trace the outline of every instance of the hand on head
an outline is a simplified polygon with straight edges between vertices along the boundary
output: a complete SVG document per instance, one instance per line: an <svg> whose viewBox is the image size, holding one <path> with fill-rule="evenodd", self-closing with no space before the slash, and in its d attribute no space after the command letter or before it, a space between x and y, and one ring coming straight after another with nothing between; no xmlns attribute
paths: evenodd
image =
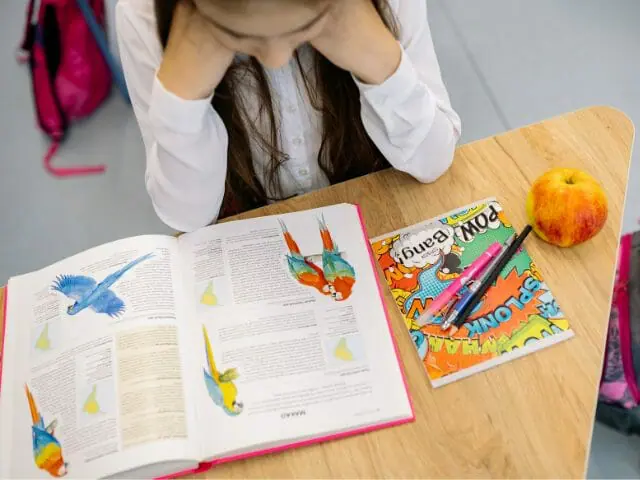
<svg viewBox="0 0 640 480"><path fill-rule="evenodd" d="M218 41L212 26L190 1L181 0L177 4L172 16L169 36L165 49L163 59L158 72L158 78L165 88L180 97L190 100L206 98L211 94L222 79L234 56L234 51L227 48ZM169 2L162 4L167 0L156 0L156 10L166 8Z"/></svg>
<svg viewBox="0 0 640 480"><path fill-rule="evenodd" d="M339 0L193 0L193 4L201 15L209 24L216 39L228 49L255 57L267 68L280 68L290 61L294 51L300 46L318 36L322 31L331 14L342 1Z"/></svg>
<svg viewBox="0 0 640 480"><path fill-rule="evenodd" d="M396 69L400 59L400 49L393 35L383 21L371 0L181 0L175 10L164 58L158 76L165 87L179 96L190 99L205 98L210 95L221 80L237 52L254 57L267 68L280 68L289 62L295 50L304 43L309 43L334 64L353 73L366 83L381 83ZM168 8L161 5L162 0L157 0L156 8Z"/></svg>

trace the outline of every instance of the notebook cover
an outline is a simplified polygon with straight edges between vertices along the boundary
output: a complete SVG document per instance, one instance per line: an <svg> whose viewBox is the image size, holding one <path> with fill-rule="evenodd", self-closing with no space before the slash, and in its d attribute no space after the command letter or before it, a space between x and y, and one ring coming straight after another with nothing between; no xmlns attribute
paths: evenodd
<svg viewBox="0 0 640 480"><path fill-rule="evenodd" d="M443 215L372 240L373 251L407 327L431 383L435 387L443 385L544 348L574 336L569 323L554 296L544 281L543 276L524 247L520 248L461 328L451 335L440 328L451 306L443 308L428 325L420 327L414 322L436 297L494 242L504 243L515 231L496 198L487 198ZM458 293L457 298L466 293L468 285Z"/></svg>

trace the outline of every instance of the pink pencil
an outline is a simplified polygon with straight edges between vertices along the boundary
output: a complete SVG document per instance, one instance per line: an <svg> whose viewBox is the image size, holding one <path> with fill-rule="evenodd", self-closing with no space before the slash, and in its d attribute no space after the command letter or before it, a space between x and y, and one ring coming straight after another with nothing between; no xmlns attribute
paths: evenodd
<svg viewBox="0 0 640 480"><path fill-rule="evenodd" d="M451 300L462 288L467 282L481 274L484 269L494 257L500 253L502 246L499 242L495 242L479 257L468 267L464 270L462 274L445 289L431 304L428 309L422 313L416 322L419 326L423 326L430 322L437 312L446 306Z"/></svg>

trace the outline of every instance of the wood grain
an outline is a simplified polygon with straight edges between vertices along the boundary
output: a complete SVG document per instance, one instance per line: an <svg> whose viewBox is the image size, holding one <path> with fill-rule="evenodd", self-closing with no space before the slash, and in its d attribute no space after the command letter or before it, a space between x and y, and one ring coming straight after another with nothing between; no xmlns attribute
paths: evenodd
<svg viewBox="0 0 640 480"><path fill-rule="evenodd" d="M301 210L342 202L358 203L362 207L368 232L372 238L489 196L496 196L517 230L526 224L524 200L531 182L551 166L572 166L586 170L602 182L610 203L609 218L602 232L585 244L569 249L559 249L531 236L526 245L572 324L576 337L561 344L438 389L431 388L398 311L386 287L386 299L416 410L415 423L346 439L219 466L198 478L424 478L428 477L479 478L574 478L583 476L591 436L609 312L616 255L634 130L631 121L620 112L607 107L592 107L460 147L451 170L434 184L422 185L396 171L384 171L238 216L242 218Z"/></svg>

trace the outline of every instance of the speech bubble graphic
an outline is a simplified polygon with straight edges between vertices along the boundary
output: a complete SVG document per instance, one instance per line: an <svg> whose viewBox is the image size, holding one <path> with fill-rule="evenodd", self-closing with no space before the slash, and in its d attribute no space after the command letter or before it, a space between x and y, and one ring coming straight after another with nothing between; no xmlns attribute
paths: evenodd
<svg viewBox="0 0 640 480"><path fill-rule="evenodd" d="M428 265L435 264L438 260L441 254L449 254L454 243L454 230L450 226L439 223L434 223L417 232L404 234L397 240L393 244L390 251L391 255L395 261L402 264L407 267L413 267L422 268Z"/></svg>

